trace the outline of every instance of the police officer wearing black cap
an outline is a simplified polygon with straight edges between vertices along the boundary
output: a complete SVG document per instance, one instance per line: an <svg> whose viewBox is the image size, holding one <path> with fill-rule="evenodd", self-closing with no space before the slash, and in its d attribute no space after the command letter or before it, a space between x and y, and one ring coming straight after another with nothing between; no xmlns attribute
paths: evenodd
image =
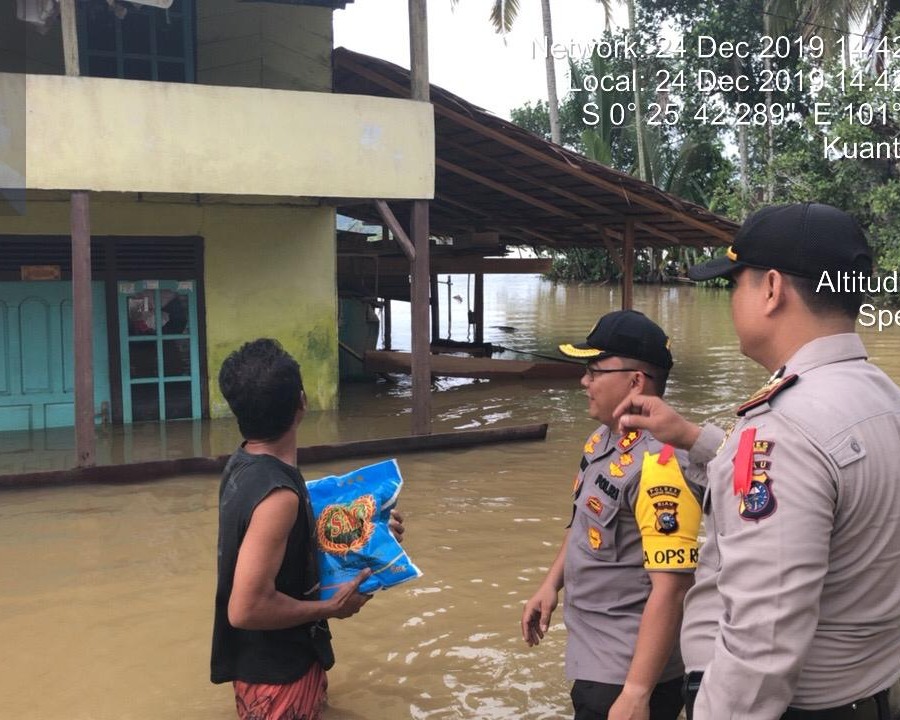
<svg viewBox="0 0 900 720"><path fill-rule="evenodd" d="M774 374L769 383L739 408L731 431L689 423L658 398L639 395L625 400L615 412L622 427L648 429L658 438L688 450L696 475L709 475L703 508L707 540L701 550L695 585L687 595L681 640L687 675L685 684L688 718L695 720L890 720L887 691L900 674L900 388L867 360L864 346L854 331L861 294L829 292L823 274L871 272L871 254L861 229L850 216L828 205L808 203L763 208L746 219L726 256L690 270L692 279L733 278L732 317L742 352Z"/></svg>
<svg viewBox="0 0 900 720"><path fill-rule="evenodd" d="M573 683L571 694L576 720L676 719L683 704L680 695L683 665L676 645L684 595L690 585L697 558L697 535L700 521L699 488L687 485L679 463L687 465L686 455L660 443L644 431L631 431L619 436L611 430L615 407L632 392L662 395L673 362L665 332L642 313L624 310L602 316L583 344L559 346L565 355L587 361L581 384L587 394L589 415L601 424L586 441L573 490L573 515L560 551L540 588L524 607L521 624L523 637L529 645L538 644L549 627L551 614L557 605L559 590L565 587L564 619L567 628L566 675Z"/></svg>

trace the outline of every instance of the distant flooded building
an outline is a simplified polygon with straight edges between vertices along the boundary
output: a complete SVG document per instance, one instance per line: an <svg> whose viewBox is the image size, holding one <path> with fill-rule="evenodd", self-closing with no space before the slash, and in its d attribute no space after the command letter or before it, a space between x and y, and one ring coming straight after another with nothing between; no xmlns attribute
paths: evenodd
<svg viewBox="0 0 900 720"><path fill-rule="evenodd" d="M0 174L21 179L20 191L0 196L0 431L65 426L75 424L74 328L71 191L88 191L94 407L97 419L117 423L221 416L227 409L214 381L224 357L240 343L259 336L275 337L300 360L313 408L335 406L338 383L338 311L335 210L338 199L428 199L434 191L434 126L431 105L410 100L332 94L332 12L353 0L281 0L274 2L215 0L77 1L77 78L64 61L66 23L45 12L47 2L0 0L0 116L11 151L0 141Z"/></svg>

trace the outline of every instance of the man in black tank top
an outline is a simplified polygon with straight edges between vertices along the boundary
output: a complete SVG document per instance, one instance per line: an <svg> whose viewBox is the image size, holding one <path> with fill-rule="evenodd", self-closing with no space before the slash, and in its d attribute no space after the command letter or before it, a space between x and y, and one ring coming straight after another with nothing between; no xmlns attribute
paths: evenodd
<svg viewBox="0 0 900 720"><path fill-rule="evenodd" d="M230 459L221 480L218 545L218 573L210 675L213 683L233 682L239 718L301 717L316 720L325 706L326 672L334 662L327 619L353 616L372 596L357 592L359 585L371 572L366 569L328 600L319 600L313 517L305 484L297 466L296 430L304 415L306 402L298 363L274 340L262 339L247 343L224 360L219 376L220 388L238 422L244 441Z"/></svg>

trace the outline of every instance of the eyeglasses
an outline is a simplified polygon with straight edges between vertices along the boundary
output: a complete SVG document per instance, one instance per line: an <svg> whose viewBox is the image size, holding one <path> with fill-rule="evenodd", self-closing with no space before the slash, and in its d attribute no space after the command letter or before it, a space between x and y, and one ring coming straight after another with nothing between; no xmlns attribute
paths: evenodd
<svg viewBox="0 0 900 720"><path fill-rule="evenodd" d="M596 375L601 375L610 373L633 372L640 372L652 380L654 376L642 370L635 368L620 368L610 369L594 368L589 365L585 365L585 375L589 376L590 381L594 380Z"/></svg>

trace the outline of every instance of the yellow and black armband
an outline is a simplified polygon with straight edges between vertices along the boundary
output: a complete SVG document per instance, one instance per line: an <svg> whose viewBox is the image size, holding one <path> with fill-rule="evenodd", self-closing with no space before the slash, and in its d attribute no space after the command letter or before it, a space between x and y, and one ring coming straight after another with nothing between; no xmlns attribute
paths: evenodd
<svg viewBox="0 0 900 720"><path fill-rule="evenodd" d="M662 570L667 571L692 570L697 567L698 551L698 535L702 508L685 480L671 446L665 446L658 454L644 453L639 491L635 507L635 516L641 533L644 555L644 568L650 571Z"/></svg>

